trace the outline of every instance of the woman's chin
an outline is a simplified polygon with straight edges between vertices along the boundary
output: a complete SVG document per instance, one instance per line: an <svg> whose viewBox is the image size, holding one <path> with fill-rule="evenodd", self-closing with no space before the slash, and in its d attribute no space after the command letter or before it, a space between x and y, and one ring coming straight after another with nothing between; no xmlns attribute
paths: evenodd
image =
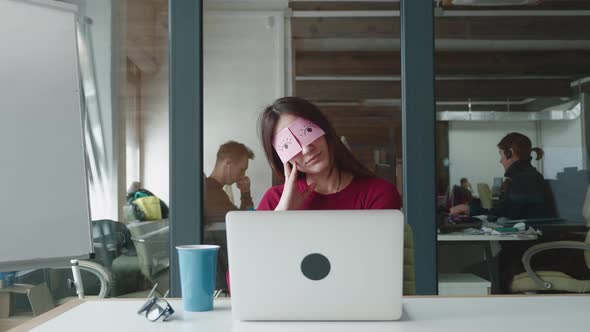
<svg viewBox="0 0 590 332"><path fill-rule="evenodd" d="M305 167L305 170L300 170L303 172L309 175L317 175L323 173L328 169L328 165L323 163L324 162L319 162L312 165Z"/></svg>

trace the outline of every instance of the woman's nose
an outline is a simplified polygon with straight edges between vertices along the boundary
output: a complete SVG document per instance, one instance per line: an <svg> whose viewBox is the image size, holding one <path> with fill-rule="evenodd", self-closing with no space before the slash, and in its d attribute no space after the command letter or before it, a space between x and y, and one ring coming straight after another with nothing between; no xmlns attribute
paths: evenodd
<svg viewBox="0 0 590 332"><path fill-rule="evenodd" d="M312 142L312 144L309 144L305 146L303 146L302 151L303 154L308 154L306 153L313 152L315 149Z"/></svg>

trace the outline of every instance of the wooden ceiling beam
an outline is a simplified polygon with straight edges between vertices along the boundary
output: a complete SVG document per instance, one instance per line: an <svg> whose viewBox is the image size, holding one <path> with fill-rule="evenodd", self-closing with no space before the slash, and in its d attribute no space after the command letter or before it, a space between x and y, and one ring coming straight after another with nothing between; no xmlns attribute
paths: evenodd
<svg viewBox="0 0 590 332"><path fill-rule="evenodd" d="M401 123L401 111L400 107L393 107L339 106L319 106L322 112L332 123L357 124L362 124L376 125L391 124L393 125ZM473 112L489 111L502 112L510 111L513 112L521 112L536 111L528 109L526 104L513 104L509 106L503 104L485 105L475 104L470 107ZM448 105L437 105L437 111L470 111L466 101L463 100L464 104Z"/></svg>
<svg viewBox="0 0 590 332"><path fill-rule="evenodd" d="M540 80L532 79L523 79L521 80L462 80L436 81L436 96L459 98L464 97L468 98L489 97L512 98L543 97L567 97L571 96L573 91L570 86L571 81L566 79L544 79Z"/></svg>
<svg viewBox="0 0 590 332"><path fill-rule="evenodd" d="M451 1L443 0L442 7L447 10L577 10L590 9L590 3L586 0L539 0L535 3L527 5L507 5L485 6L452 5Z"/></svg>
<svg viewBox="0 0 590 332"><path fill-rule="evenodd" d="M516 98L539 97L568 97L572 95L572 89L570 85L570 80L558 79L549 79L537 80L531 79L513 80L500 79L496 80L452 80L436 81L436 98L454 98L464 100L468 98ZM315 101L322 101L326 102L335 101L362 101L368 99L390 99L401 98L401 81L363 81L341 80L300 80L295 82L295 95Z"/></svg>
<svg viewBox="0 0 590 332"><path fill-rule="evenodd" d="M590 40L590 18L586 16L528 16L481 16L477 17L435 17L435 32L436 38L454 39L514 40ZM291 22L292 37L296 39L303 38L400 38L400 22L399 17L294 17Z"/></svg>
<svg viewBox="0 0 590 332"><path fill-rule="evenodd" d="M590 50L563 50L555 51L548 50L542 51L436 51L435 60L436 75L460 76L489 75L524 76L561 76L580 77L590 75ZM296 53L296 76L305 76L356 75L367 76L399 76L401 72L401 63L400 52L388 51L367 51L333 52L308 51Z"/></svg>
<svg viewBox="0 0 590 332"><path fill-rule="evenodd" d="M401 83L398 81L365 81L313 80L305 81L295 81L295 95L314 101L362 101L368 99L400 98L401 94Z"/></svg>
<svg viewBox="0 0 590 332"><path fill-rule="evenodd" d="M367 1L335 2L316 1L289 1L289 9L296 11L344 11L367 10L400 10L399 2L390 1L392 2L375 1L371 2Z"/></svg>
<svg viewBox="0 0 590 332"><path fill-rule="evenodd" d="M367 10L400 10L399 2L367 1L351 1L344 2L322 1L289 1L289 8L298 11L334 11ZM527 5L506 5L484 6L453 5L450 1L443 1L442 6L445 10L567 10L590 9L590 3L586 0L542 0L533 4Z"/></svg>
<svg viewBox="0 0 590 332"><path fill-rule="evenodd" d="M386 117L391 118L397 117L401 118L401 108L396 106L397 107L378 106L374 107L370 107L358 105L344 105L338 106L318 105L323 114L329 117L339 118L342 117L355 117L362 116L368 118L382 118Z"/></svg>
<svg viewBox="0 0 590 332"><path fill-rule="evenodd" d="M334 128L339 136L345 136L350 144L375 145L383 145L389 142L391 137L390 132L391 128L387 127L366 127L360 128L352 126L339 126Z"/></svg>
<svg viewBox="0 0 590 332"><path fill-rule="evenodd" d="M293 38L389 38L399 38L400 34L400 22L399 17L326 17L318 18L296 17L291 19L291 30Z"/></svg>

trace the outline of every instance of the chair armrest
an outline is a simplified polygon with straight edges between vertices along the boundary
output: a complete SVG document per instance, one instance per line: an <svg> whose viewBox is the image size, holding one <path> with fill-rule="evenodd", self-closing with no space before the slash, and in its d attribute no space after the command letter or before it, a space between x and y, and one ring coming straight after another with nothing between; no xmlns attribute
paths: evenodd
<svg viewBox="0 0 590 332"><path fill-rule="evenodd" d="M169 226L167 226L162 228L155 231L150 232L137 237L133 236L130 238L134 241L141 242L145 242L147 241L151 238L169 232Z"/></svg>
<svg viewBox="0 0 590 332"><path fill-rule="evenodd" d="M101 287L98 296L99 300L109 295L110 286L113 281L112 275L110 271L102 265L95 262L90 261L86 260L78 260L79 266L80 269L91 273L97 277L101 285ZM57 266L53 268L60 269L71 269L71 265L65 265L63 266Z"/></svg>
<svg viewBox="0 0 590 332"><path fill-rule="evenodd" d="M590 245L583 242L571 241L554 241L556 242L551 242L539 244L531 247L523 254L522 260L525 270L530 278L540 287L546 289L551 289L552 285L551 283L542 279L532 270L531 265L531 260L534 255L540 252L552 249L579 249L583 250L590 251Z"/></svg>

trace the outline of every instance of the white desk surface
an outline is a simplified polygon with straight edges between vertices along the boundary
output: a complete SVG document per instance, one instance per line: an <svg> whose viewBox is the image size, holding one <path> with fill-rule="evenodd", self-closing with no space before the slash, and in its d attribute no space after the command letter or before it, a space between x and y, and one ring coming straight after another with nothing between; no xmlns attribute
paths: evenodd
<svg viewBox="0 0 590 332"><path fill-rule="evenodd" d="M404 313L401 321L357 322L245 322L233 321L231 315L230 301L226 299L216 301L214 311L202 313L185 313L182 309L181 300L175 299L170 301L176 312L169 321L152 323L135 312L143 301L139 300L103 300L82 302L78 305L70 305L69 310L61 309L61 314L47 321L52 315L51 311L37 318L37 322L26 327L29 329L45 319L45 322L33 328L32 331L82 331L86 332L137 331L205 331L209 332L224 331L303 331L340 332L355 331L370 332L375 331L402 332L425 331L458 332L464 331L493 332L527 331L544 332L564 331L573 332L582 331L587 332L590 328L590 296L532 296L496 297L491 296L458 298L438 297L416 297L404 298L403 309Z"/></svg>
<svg viewBox="0 0 590 332"><path fill-rule="evenodd" d="M519 234L504 234L500 235L482 234L466 234L458 232L453 232L455 233L439 234L437 236L437 240L440 241L528 241L535 240L539 237L533 234L529 235Z"/></svg>

